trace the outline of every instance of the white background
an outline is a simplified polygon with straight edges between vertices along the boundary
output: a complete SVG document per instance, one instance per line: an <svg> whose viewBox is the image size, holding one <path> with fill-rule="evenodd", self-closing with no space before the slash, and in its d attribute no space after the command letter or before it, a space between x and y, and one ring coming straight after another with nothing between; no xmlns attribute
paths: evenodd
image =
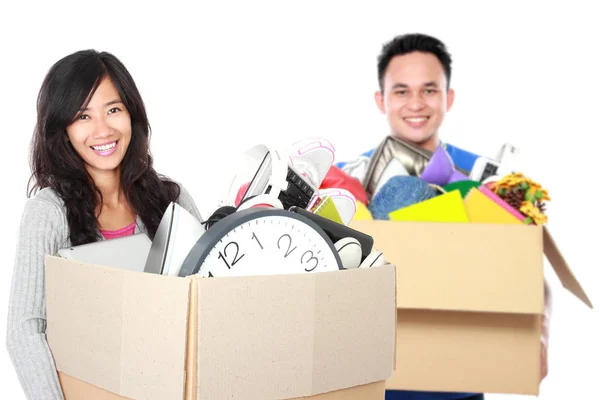
<svg viewBox="0 0 600 400"><path fill-rule="evenodd" d="M152 147L157 170L186 184L205 216L214 206L229 175L222 173L242 150L262 142L288 143L306 137L321 136L333 141L340 161L376 146L389 131L372 98L376 87L376 57L382 44L397 34L418 31L435 35L446 42L455 60L452 82L457 98L442 130L443 140L494 157L503 142L510 142L520 147L526 173L550 190L549 226L567 260L595 304L600 304L600 263L597 258L599 213L598 202L598 109L600 102L598 43L600 28L590 2L499 2L495 6L485 2L369 2L359 7L341 2L264 2L254 1L185 5L175 1L133 5L123 1L11 3L0 5L0 133L2 137L2 251L6 259L0 272L0 364L3 398L24 398L4 346L6 313L14 256L15 239L29 175L28 147L35 121L35 99L45 73L55 61L76 50L91 48L113 52L131 70L146 103L153 131ZM598 399L600 321L596 310L591 310L562 288L550 269L546 271L556 299L550 341L550 373L541 386L540 399ZM521 396L489 395L489 399L517 399Z"/></svg>

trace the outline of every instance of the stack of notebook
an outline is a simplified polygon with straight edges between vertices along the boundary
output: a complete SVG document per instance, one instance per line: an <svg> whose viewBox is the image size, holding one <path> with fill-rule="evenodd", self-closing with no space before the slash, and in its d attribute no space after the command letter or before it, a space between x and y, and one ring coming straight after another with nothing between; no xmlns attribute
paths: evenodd
<svg viewBox="0 0 600 400"><path fill-rule="evenodd" d="M464 197L460 190L456 189L429 199L389 213L390 220L395 221L445 222L484 223L515 224L521 224L525 218L517 211L486 187L482 185L478 188L472 187Z"/></svg>

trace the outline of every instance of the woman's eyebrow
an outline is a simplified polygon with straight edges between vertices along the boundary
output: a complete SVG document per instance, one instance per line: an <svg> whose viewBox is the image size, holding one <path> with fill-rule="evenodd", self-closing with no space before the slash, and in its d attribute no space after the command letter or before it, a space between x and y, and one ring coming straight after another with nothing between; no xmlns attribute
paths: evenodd
<svg viewBox="0 0 600 400"><path fill-rule="evenodd" d="M104 108L105 107L116 104L123 103L120 99L117 99L110 101L104 104ZM88 111L91 109L88 107L85 108L80 110L81 111Z"/></svg>

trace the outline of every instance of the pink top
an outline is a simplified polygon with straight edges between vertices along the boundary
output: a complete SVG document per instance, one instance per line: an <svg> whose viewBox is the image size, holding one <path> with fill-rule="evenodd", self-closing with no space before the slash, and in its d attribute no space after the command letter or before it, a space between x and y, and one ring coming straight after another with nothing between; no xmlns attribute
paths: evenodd
<svg viewBox="0 0 600 400"><path fill-rule="evenodd" d="M108 240L116 238L121 237L132 235L134 234L136 226L136 222L134 222L129 225L124 227L117 230L102 230L100 231L104 237Z"/></svg>

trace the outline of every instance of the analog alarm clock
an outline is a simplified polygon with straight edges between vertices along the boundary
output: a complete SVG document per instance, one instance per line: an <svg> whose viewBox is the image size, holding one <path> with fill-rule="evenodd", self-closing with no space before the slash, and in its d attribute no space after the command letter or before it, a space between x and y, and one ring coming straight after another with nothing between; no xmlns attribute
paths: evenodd
<svg viewBox="0 0 600 400"><path fill-rule="evenodd" d="M314 222L299 214L285 210L263 207L257 207L238 211L225 217L217 222L200 237L187 256L179 272L179 277L197 274L201 277L219 277L253 275L284 274L321 272L340 270L342 263L333 243L322 229Z"/></svg>

